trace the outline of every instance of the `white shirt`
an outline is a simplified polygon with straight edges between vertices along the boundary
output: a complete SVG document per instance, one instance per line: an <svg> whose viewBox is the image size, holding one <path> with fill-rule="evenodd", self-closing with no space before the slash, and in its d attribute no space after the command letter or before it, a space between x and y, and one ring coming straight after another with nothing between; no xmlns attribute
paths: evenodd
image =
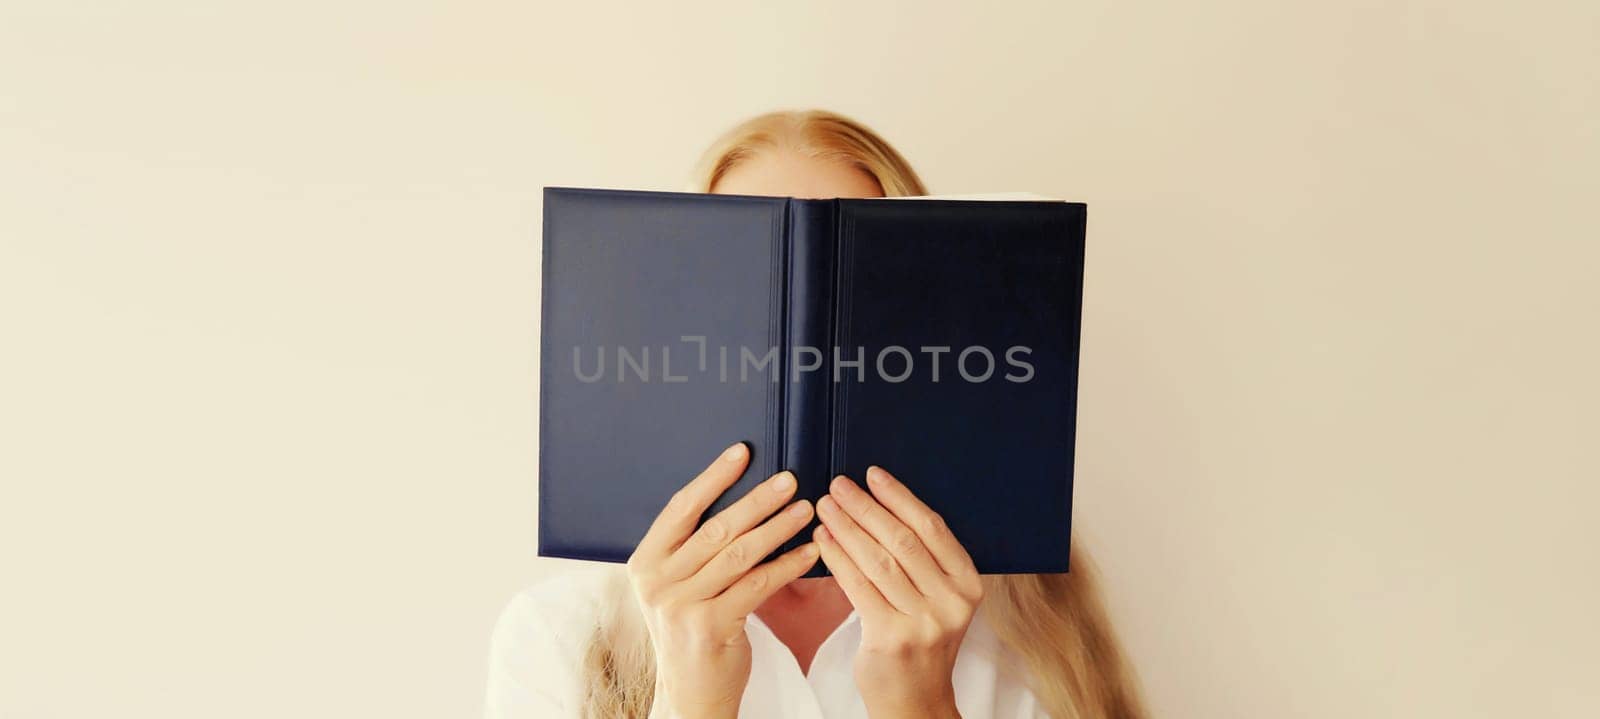
<svg viewBox="0 0 1600 719"><path fill-rule="evenodd" d="M491 640L486 708L487 719L549 719L579 716L582 685L581 659L594 630L605 574L583 570L550 578L516 595L502 613ZM740 707L739 717L766 719L869 719L853 680L852 663L861 638L859 618L854 611L819 646L808 673L802 672L793 654L754 613L747 619L746 628L752 651L752 671ZM952 675L957 704L964 719L1049 719L1020 675L1003 667L1000 658L1005 649L979 613L967 631Z"/></svg>

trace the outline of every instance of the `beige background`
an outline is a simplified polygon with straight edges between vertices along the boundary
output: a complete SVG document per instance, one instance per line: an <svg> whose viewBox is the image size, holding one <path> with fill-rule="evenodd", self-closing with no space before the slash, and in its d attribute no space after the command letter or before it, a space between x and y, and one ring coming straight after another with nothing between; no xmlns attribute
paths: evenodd
<svg viewBox="0 0 1600 719"><path fill-rule="evenodd" d="M1091 205L1077 521L1105 568L1116 615L1158 715L1175 717L1600 716L1600 569L1596 269L1600 6L1592 2L1081 2L1001 9L854 4L632 9L497 2L6 2L0 10L0 717L467 717L479 711L485 642L496 611L517 588L567 567L533 554L539 188L547 183L678 189L699 149L731 121L772 107L825 106L862 117L898 144L939 192L1034 191Z"/></svg>

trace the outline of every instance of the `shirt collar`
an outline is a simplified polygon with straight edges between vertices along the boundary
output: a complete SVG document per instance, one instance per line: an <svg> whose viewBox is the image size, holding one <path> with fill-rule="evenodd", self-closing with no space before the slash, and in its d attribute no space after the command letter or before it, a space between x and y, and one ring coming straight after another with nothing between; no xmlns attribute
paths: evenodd
<svg viewBox="0 0 1600 719"><path fill-rule="evenodd" d="M810 673L815 673L819 668L819 662L828 662L828 657L840 651L835 645L848 641L853 645L859 644L859 624L860 620L858 612L853 609L830 633L819 645L813 660ZM768 651L779 652L794 663L793 653L777 638L768 625L753 612L747 616L746 628L754 646L758 644ZM845 652L845 657L853 657L854 651ZM798 670L797 662L794 667Z"/></svg>

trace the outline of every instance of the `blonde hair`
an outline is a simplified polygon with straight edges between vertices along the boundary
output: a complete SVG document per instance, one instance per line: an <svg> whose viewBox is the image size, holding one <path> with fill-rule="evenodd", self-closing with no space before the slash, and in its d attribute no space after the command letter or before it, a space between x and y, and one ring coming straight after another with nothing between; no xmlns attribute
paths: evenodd
<svg viewBox="0 0 1600 719"><path fill-rule="evenodd" d="M1099 594L1096 572L1079 541L1073 541L1069 573L983 576L985 597L980 610L1021 671L1038 701L1055 719L1139 719L1145 716L1133 672L1124 657ZM824 110L772 112L744 121L719 138L707 152L697 172L694 190L709 193L730 168L765 151L783 149L848 163L876 179L886 196L923 195L927 190L905 159L880 137L856 121ZM649 638L623 572L613 574L580 670L584 679L584 717L591 719L646 719L652 704L656 669Z"/></svg>
<svg viewBox="0 0 1600 719"><path fill-rule="evenodd" d="M927 194L923 183L905 159L882 138L858 122L834 113L819 110L771 112L748 119L726 132L704 153L695 173L692 192L712 192L720 179L734 166L763 152L779 149L795 151L813 158L835 160L852 166L875 179L885 196L914 196Z"/></svg>

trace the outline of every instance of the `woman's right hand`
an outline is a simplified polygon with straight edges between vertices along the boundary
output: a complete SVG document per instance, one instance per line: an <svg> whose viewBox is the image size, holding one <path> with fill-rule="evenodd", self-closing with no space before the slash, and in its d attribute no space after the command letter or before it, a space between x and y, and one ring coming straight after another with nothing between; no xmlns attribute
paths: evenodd
<svg viewBox="0 0 1600 719"><path fill-rule="evenodd" d="M820 554L815 542L807 543L757 567L757 563L806 526L812 517L813 506L801 499L774 515L796 493L796 480L789 471L774 475L696 529L696 523L713 502L744 473L749 457L747 446L736 443L670 499L627 562L629 579L643 612L655 655L657 670L651 719L691 719L736 717L750 671L752 653L745 632L746 617L771 595L812 568Z"/></svg>

